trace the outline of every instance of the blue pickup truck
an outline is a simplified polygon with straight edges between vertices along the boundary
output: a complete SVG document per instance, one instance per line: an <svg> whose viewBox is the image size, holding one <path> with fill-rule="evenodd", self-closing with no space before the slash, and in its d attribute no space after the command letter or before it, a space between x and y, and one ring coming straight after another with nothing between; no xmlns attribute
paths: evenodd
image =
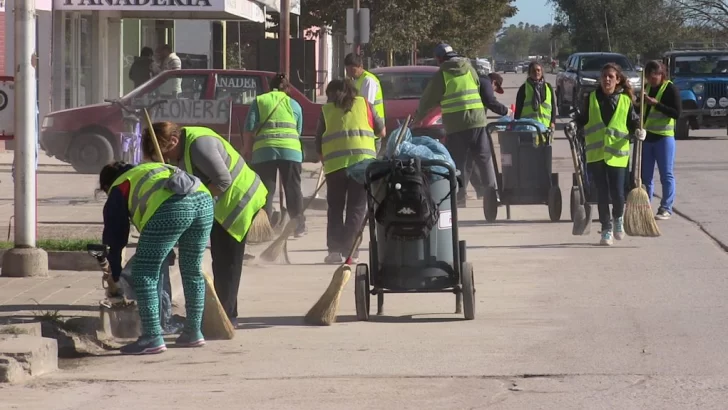
<svg viewBox="0 0 728 410"><path fill-rule="evenodd" d="M728 47L713 47L702 49L695 48L691 49L674 49L663 54L663 61L668 71L670 79L680 90L682 105L682 114L676 125L676 139L689 139L690 130L722 128L728 130Z"/></svg>

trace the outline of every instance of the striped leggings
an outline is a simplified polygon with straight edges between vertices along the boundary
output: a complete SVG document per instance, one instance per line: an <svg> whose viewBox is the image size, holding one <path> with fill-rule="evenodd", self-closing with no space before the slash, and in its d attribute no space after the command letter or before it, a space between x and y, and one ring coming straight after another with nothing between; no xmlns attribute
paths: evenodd
<svg viewBox="0 0 728 410"><path fill-rule="evenodd" d="M132 285L137 297L137 303L142 324L142 337L161 337L158 284L161 278L161 266L175 245L179 243L179 264L186 304L186 323L185 330L197 333L201 328L205 294L205 281L202 275L202 259L208 242L213 221L214 204L209 194L200 192L184 196L174 195L164 202L146 224L141 232L132 270Z"/></svg>

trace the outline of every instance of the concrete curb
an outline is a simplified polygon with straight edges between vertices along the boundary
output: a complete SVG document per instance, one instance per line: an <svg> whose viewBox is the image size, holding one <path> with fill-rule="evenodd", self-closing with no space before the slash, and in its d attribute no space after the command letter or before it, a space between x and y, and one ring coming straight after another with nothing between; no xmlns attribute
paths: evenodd
<svg viewBox="0 0 728 410"><path fill-rule="evenodd" d="M25 381L30 378L57 370L58 366L58 349L56 340L42 337L41 323L35 322L0 326L0 383L17 383Z"/></svg>
<svg viewBox="0 0 728 410"><path fill-rule="evenodd" d="M99 271L99 266L97 262L85 252L77 251L47 251L48 257L48 269L55 271ZM0 250L0 260L1 260L7 250Z"/></svg>

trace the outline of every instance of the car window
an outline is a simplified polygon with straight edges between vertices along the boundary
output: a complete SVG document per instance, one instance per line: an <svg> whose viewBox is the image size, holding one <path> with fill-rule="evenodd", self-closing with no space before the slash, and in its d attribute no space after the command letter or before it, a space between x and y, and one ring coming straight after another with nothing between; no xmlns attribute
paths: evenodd
<svg viewBox="0 0 728 410"><path fill-rule="evenodd" d="M381 73L376 75L380 81L384 100L420 99L429 81L432 77L434 73L426 72L424 73Z"/></svg>
<svg viewBox="0 0 728 410"><path fill-rule="evenodd" d="M125 98L152 100L159 99L187 99L198 100L202 98L208 77L207 75L193 74L173 74L166 78L164 82L158 84L151 89L147 88L149 84L155 80L153 79L129 93Z"/></svg>
<svg viewBox="0 0 728 410"><path fill-rule="evenodd" d="M254 75L232 74L218 74L216 77L215 100L233 98L235 104L251 105L254 102L257 95L264 92L260 76Z"/></svg>
<svg viewBox="0 0 728 410"><path fill-rule="evenodd" d="M726 55L692 55L678 56L674 57L674 67L673 74L676 76L713 75L719 75L724 76L728 75L728 54Z"/></svg>
<svg viewBox="0 0 728 410"><path fill-rule="evenodd" d="M603 67L605 65L609 63L614 63L620 66L624 70L632 71L633 67L630 61L626 57L619 55L598 55L596 56L582 56L580 63L580 69L584 71L600 71Z"/></svg>
<svg viewBox="0 0 728 410"><path fill-rule="evenodd" d="M567 63L567 68L570 68L575 69L576 62L578 58L579 57L573 56L572 56Z"/></svg>

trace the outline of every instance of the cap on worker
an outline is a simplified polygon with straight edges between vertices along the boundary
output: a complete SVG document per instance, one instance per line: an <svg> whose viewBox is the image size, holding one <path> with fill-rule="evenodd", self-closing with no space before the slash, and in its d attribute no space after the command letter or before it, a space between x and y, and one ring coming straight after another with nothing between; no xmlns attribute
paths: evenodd
<svg viewBox="0 0 728 410"><path fill-rule="evenodd" d="M435 47L434 52L435 57L439 59L443 59L447 57L452 57L457 55L457 54L452 48L450 45L444 43L440 43L442 44L439 44Z"/></svg>
<svg viewBox="0 0 728 410"><path fill-rule="evenodd" d="M492 82L494 91L499 94L503 94L504 92L503 88L502 87L503 79L501 75L496 73L489 73L488 76Z"/></svg>

